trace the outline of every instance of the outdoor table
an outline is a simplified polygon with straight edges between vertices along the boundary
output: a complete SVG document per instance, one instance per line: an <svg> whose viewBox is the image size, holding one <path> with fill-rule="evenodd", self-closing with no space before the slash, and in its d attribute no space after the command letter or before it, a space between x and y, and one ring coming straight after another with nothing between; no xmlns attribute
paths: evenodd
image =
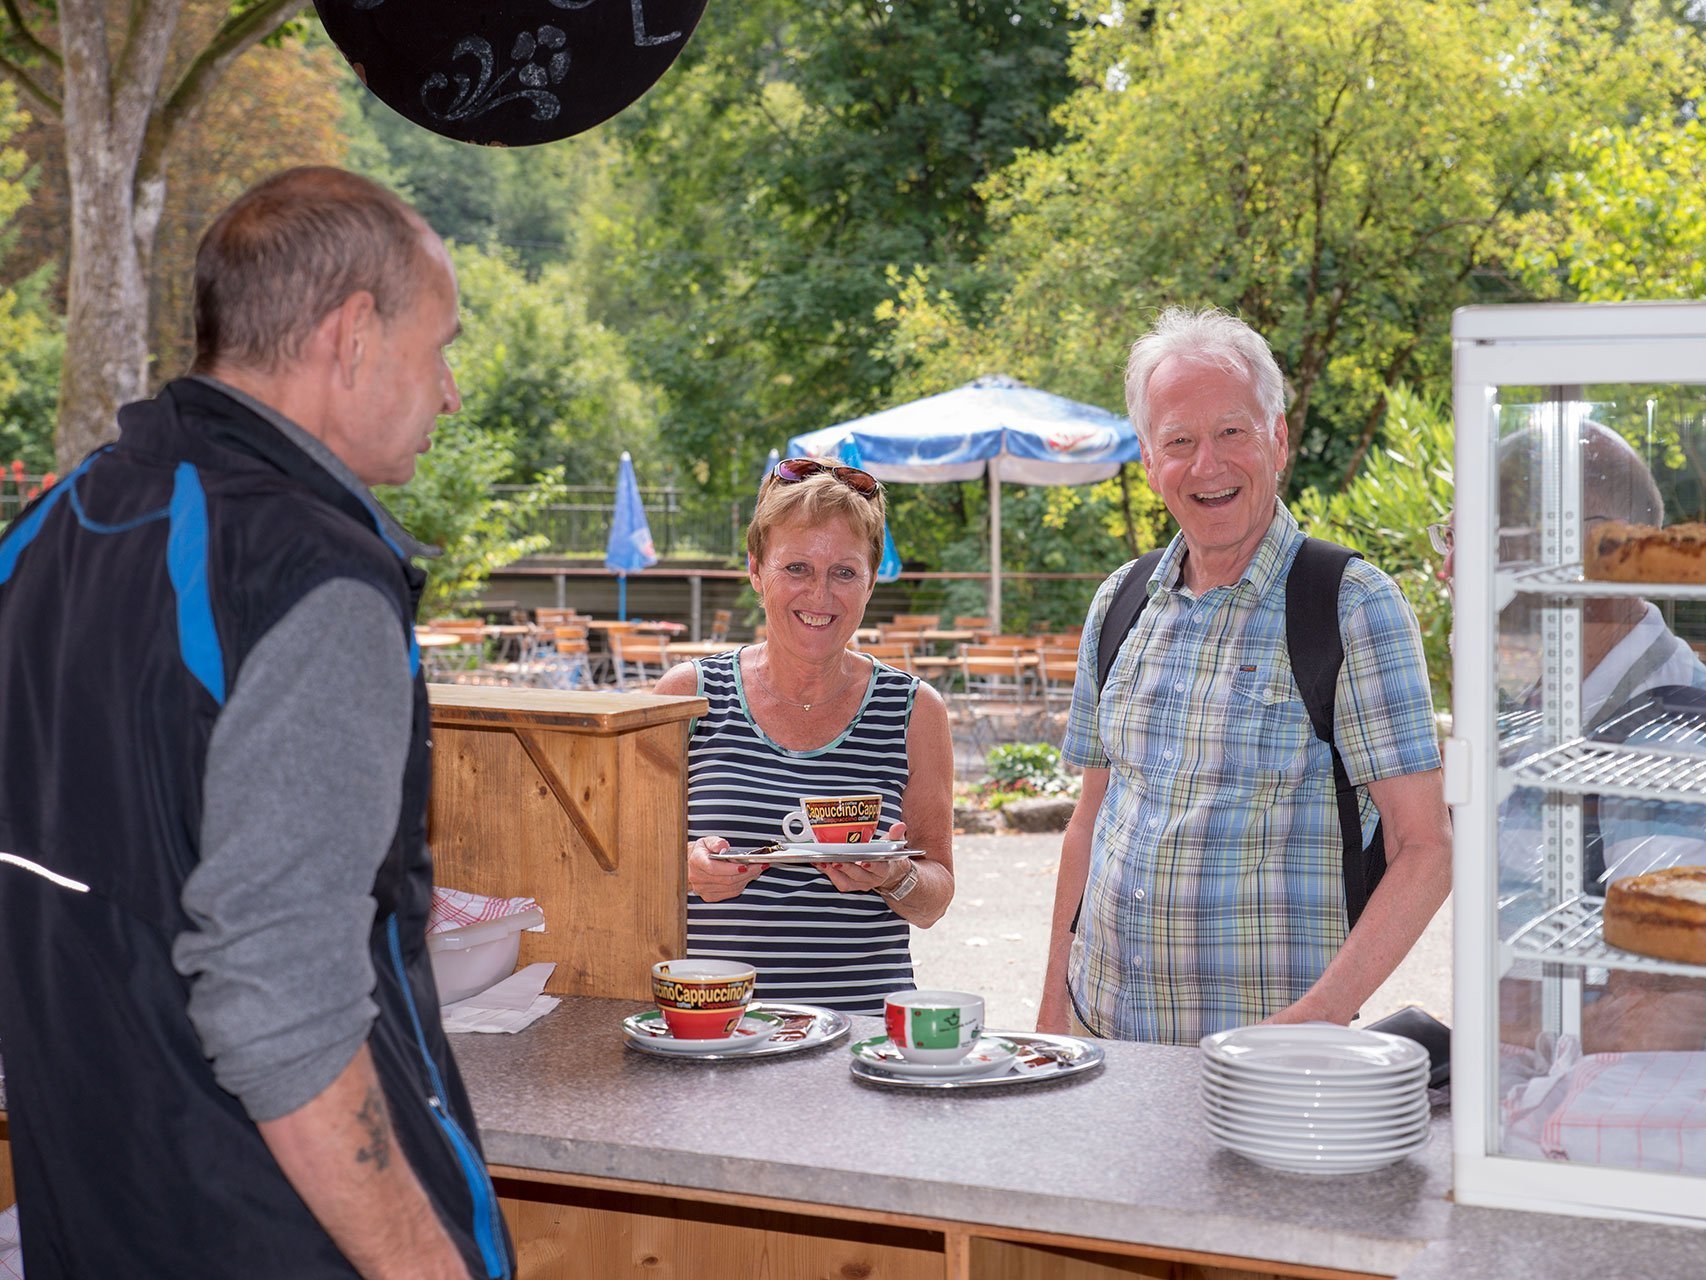
<svg viewBox="0 0 1706 1280"><path fill-rule="evenodd" d="M451 633L427 631L416 629L415 636L417 647L423 649L442 648L463 644L467 641L463 636Z"/></svg>
<svg viewBox="0 0 1706 1280"><path fill-rule="evenodd" d="M942 643L968 643L974 640L977 633L969 630L959 629L924 629L918 633L921 639L929 642Z"/></svg>
<svg viewBox="0 0 1706 1280"><path fill-rule="evenodd" d="M519 624L490 624L483 627L481 632L483 636L496 642L499 658L519 658L522 641L535 633L536 627Z"/></svg>

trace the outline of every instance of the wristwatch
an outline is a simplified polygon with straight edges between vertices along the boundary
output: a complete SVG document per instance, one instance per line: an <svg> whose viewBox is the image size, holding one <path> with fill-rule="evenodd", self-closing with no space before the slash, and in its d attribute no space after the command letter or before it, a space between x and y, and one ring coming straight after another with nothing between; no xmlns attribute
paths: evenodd
<svg viewBox="0 0 1706 1280"><path fill-rule="evenodd" d="M893 889L878 889L879 894L892 901L899 901L904 899L913 892L920 878L916 863L909 859L905 875Z"/></svg>

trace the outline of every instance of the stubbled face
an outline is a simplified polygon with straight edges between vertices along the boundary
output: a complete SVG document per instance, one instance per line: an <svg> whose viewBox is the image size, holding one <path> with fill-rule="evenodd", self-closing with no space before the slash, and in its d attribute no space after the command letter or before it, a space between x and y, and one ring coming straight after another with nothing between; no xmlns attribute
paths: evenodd
<svg viewBox="0 0 1706 1280"><path fill-rule="evenodd" d="M358 477L368 485L405 483L413 476L418 456L430 449L430 436L440 416L460 411L461 398L445 352L460 331L457 287L450 260L437 236L424 233L419 283L410 304L387 321L375 318L368 330L343 431L333 446Z"/></svg>
<svg viewBox="0 0 1706 1280"><path fill-rule="evenodd" d="M1148 384L1149 422L1143 460L1148 480L1178 522L1191 552L1200 558L1252 557L1274 516L1278 474L1287 457L1287 432L1283 414L1265 417L1250 379L1240 372L1171 355L1157 367Z"/></svg>
<svg viewBox="0 0 1706 1280"><path fill-rule="evenodd" d="M844 650L860 625L875 583L867 540L844 519L836 518L819 525L779 525L771 530L762 562L751 567L750 582L765 604L768 642L806 659L823 659Z"/></svg>

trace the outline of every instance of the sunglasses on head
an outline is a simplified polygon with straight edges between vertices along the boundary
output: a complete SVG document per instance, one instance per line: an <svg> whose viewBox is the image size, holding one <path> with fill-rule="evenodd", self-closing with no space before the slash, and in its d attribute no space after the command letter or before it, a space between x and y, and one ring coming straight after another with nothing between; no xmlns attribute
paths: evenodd
<svg viewBox="0 0 1706 1280"><path fill-rule="evenodd" d="M777 483L786 484L798 483L819 474L828 473L837 481L868 498L873 497L883 489L881 483L868 472L852 466L823 463L809 458L787 458L778 462L772 474Z"/></svg>

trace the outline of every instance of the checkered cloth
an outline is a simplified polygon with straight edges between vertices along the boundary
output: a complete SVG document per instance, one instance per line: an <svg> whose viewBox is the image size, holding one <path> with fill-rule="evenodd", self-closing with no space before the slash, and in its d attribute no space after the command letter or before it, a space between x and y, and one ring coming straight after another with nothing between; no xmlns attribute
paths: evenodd
<svg viewBox="0 0 1706 1280"><path fill-rule="evenodd" d="M537 901L529 897L495 898L442 887L434 887L427 931L429 935L473 924L502 918L537 906ZM546 927L542 924L531 927L528 931L543 932Z"/></svg>
<svg viewBox="0 0 1706 1280"><path fill-rule="evenodd" d="M23 1280L24 1274L16 1205L0 1211L0 1280Z"/></svg>
<svg viewBox="0 0 1706 1280"><path fill-rule="evenodd" d="M1568 1160L1572 1162L1673 1173L1706 1174L1706 1053L1673 1051L1609 1053L1582 1056L1573 1037L1560 1037L1549 1070L1509 1089L1503 1099L1506 1153Z"/></svg>

